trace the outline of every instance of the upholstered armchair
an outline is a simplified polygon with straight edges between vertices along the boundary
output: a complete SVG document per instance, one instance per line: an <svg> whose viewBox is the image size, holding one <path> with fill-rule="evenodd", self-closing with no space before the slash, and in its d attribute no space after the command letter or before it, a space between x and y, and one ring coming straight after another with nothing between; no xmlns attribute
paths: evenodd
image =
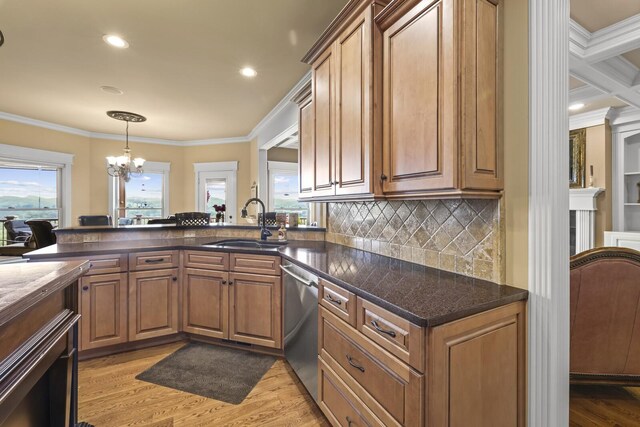
<svg viewBox="0 0 640 427"><path fill-rule="evenodd" d="M595 249L572 256L570 264L570 372L572 382L632 383L640 385L640 252L628 248L612 247Z"/></svg>

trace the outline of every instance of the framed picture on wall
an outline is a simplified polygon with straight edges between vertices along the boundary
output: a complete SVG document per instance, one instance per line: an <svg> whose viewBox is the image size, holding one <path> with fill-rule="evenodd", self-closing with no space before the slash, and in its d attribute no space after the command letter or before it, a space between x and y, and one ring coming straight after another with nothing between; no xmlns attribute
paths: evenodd
<svg viewBox="0 0 640 427"><path fill-rule="evenodd" d="M570 131L569 142L569 158L570 162L569 169L569 180L570 188L585 188L585 174L586 152L586 129L579 129L577 130Z"/></svg>

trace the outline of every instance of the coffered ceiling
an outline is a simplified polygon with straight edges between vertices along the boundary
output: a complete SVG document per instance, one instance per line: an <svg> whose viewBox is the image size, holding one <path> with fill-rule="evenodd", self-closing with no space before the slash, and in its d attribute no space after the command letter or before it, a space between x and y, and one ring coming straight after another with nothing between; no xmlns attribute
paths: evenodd
<svg viewBox="0 0 640 427"><path fill-rule="evenodd" d="M120 0L98 1L76 0L0 0L0 27L6 39L0 50L0 111L94 132L122 134L125 125L106 116L106 110L130 110L146 116L148 121L131 126L131 135L180 141L232 137L247 135L253 128L310 69L300 59L348 0ZM108 34L116 34L129 42L129 49L118 49L108 45L101 39ZM253 78L243 77L238 71L245 66L254 67L258 74ZM112 86L124 91L121 95L103 92L100 86Z"/></svg>
<svg viewBox="0 0 640 427"><path fill-rule="evenodd" d="M640 1L636 0L603 1L599 0L571 0L570 51L570 104L583 103L585 107L569 114L577 114L606 107L618 107L629 106L640 109Z"/></svg>

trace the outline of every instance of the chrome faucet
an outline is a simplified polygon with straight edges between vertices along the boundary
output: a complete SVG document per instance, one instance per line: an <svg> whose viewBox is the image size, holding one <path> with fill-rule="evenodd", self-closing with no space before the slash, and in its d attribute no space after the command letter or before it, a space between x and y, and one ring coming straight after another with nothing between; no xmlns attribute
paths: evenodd
<svg viewBox="0 0 640 427"><path fill-rule="evenodd" d="M258 202L261 206L262 213L261 226L260 224L261 230L261 237L260 237L262 241L266 241L268 237L273 235L266 227L266 211L265 204L258 198L250 198L245 204L241 211L241 217L246 218L248 213L247 212L247 206L252 202Z"/></svg>

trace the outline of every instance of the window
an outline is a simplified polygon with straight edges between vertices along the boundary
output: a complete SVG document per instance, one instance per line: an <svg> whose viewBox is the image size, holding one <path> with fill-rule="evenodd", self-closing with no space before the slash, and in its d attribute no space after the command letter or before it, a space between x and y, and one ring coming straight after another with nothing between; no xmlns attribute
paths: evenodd
<svg viewBox="0 0 640 427"><path fill-rule="evenodd" d="M156 162L146 161L143 167L144 173L138 176L131 176L130 181L126 182L118 178L109 177L109 204L111 208L111 214L116 218L140 218L142 223L146 223L149 219L158 218L166 218L169 214L169 182L170 162Z"/></svg>
<svg viewBox="0 0 640 427"><path fill-rule="evenodd" d="M154 173L150 172L137 176L131 177L129 182L124 183L124 190L121 196L124 202L121 206L121 210L120 217L133 218L139 216L144 219L159 218L165 218L163 199L164 191L164 178L162 173Z"/></svg>
<svg viewBox="0 0 640 427"><path fill-rule="evenodd" d="M60 184L60 169L53 167L24 164L2 161L0 165L0 217L14 217L21 220L38 219L50 220L56 226L60 216L61 199Z"/></svg>
<svg viewBox="0 0 640 427"><path fill-rule="evenodd" d="M20 220L42 219L51 221L54 226L71 226L71 168L73 161L73 155L65 153L0 144L0 218L13 216Z"/></svg>
<svg viewBox="0 0 640 427"><path fill-rule="evenodd" d="M206 212L211 213L211 219L215 218L216 213L214 205L225 205L226 209L225 214L225 222L232 223L237 221L236 214L236 195L237 163L235 160L230 162L194 163L194 169L196 176L196 210L200 212Z"/></svg>
<svg viewBox="0 0 640 427"><path fill-rule="evenodd" d="M301 224L307 224L309 217L309 203L298 202L299 190L297 164L293 163L268 161L269 181L269 211L289 213L298 213Z"/></svg>

